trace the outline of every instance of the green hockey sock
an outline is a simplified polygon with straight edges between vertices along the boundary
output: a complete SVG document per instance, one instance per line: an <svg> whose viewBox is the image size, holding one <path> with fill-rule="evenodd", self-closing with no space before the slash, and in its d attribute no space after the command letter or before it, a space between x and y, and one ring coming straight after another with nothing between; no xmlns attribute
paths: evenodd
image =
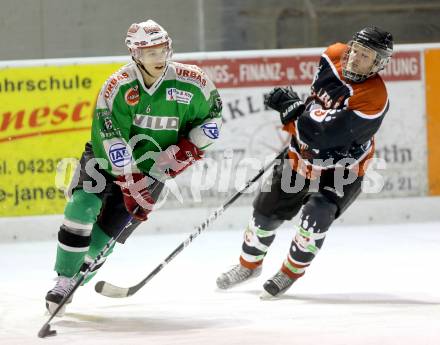
<svg viewBox="0 0 440 345"><path fill-rule="evenodd" d="M111 238L95 223L92 230L90 247L85 259L85 263L91 263L98 255ZM98 264L94 271L90 273L84 281L83 285L90 281L96 274L100 266L104 263L106 259L112 252L115 245L114 243L109 249L102 260Z"/></svg>
<svg viewBox="0 0 440 345"><path fill-rule="evenodd" d="M55 266L55 271L60 275L70 277L74 276L79 270L84 261L86 255L89 249L92 227L96 220L101 208L102 202L96 195L88 193L82 190L76 190L69 201L66 205L64 213L64 221L58 233L58 242Z"/></svg>
<svg viewBox="0 0 440 345"><path fill-rule="evenodd" d="M75 252L64 250L58 243L56 261L55 266L55 270L59 275L69 277L73 277L79 270L84 261L85 256L87 252Z"/></svg>

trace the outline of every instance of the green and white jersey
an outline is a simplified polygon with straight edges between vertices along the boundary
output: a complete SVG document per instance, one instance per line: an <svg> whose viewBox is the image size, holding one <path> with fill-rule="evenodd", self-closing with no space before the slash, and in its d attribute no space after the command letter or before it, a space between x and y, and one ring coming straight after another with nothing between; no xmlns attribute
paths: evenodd
<svg viewBox="0 0 440 345"><path fill-rule="evenodd" d="M180 137L186 137L203 151L208 147L218 138L221 125L221 99L214 85L200 68L194 65L188 65L175 62L170 62L161 77L149 88L144 85L142 75L136 64L132 62L124 66L107 80L102 88L98 97L92 127L92 142L95 158L104 158L108 164L105 170L115 176L123 174L126 167L130 165L132 170L148 173L153 165L157 153L177 143Z"/></svg>

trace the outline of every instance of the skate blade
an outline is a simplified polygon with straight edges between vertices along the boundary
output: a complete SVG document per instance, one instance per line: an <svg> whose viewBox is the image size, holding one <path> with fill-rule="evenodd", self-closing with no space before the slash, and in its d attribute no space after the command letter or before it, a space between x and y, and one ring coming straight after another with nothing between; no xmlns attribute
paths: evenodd
<svg viewBox="0 0 440 345"><path fill-rule="evenodd" d="M50 315L54 315L53 314L58 307L59 304L50 301L46 301L46 307L47 311ZM55 316L56 317L63 317L65 313L66 306L64 305L58 312Z"/></svg>
<svg viewBox="0 0 440 345"><path fill-rule="evenodd" d="M263 290L259 297L260 297L260 300L278 300L279 298L279 296L274 296L270 294L265 290Z"/></svg>
<svg viewBox="0 0 440 345"><path fill-rule="evenodd" d="M242 282L236 283L232 285L230 285L226 287L221 287L217 284L216 283L217 290L222 292L233 289L237 287L243 287L249 285L254 282L257 277L252 277Z"/></svg>
<svg viewBox="0 0 440 345"><path fill-rule="evenodd" d="M244 281L240 282L230 285L224 285L220 284L217 282L219 278L217 278L216 282L216 286L218 291L224 291L232 289L236 287L240 287L248 285L254 282L260 276L262 272L260 270L260 272L253 275Z"/></svg>

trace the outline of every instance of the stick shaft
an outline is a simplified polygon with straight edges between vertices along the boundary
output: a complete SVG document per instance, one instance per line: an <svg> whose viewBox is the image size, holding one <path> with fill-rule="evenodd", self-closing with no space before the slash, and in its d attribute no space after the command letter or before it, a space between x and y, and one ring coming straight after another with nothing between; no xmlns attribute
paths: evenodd
<svg viewBox="0 0 440 345"><path fill-rule="evenodd" d="M285 148L270 162L261 168L255 176L246 182L244 186L227 200L224 204L214 211L202 224L197 227L195 232L193 233L170 254L165 259L162 263L161 263L139 283L128 288L124 288L118 287L103 281L98 282L95 287L95 289L98 293L102 293L106 284L111 286L112 292L103 294L109 297L127 297L133 295L151 280L156 275L170 262L200 234L208 228L210 224L223 214L226 209L231 205L255 182L273 165L275 164L277 160L282 158L288 150Z"/></svg>

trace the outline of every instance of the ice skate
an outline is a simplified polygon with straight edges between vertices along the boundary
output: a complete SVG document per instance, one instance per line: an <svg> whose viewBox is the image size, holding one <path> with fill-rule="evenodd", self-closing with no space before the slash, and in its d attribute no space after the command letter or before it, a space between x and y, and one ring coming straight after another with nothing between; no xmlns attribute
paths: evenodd
<svg viewBox="0 0 440 345"><path fill-rule="evenodd" d="M250 269L245 267L240 264L238 264L231 269L227 272L223 273L218 277L216 281L218 288L223 289L228 289L239 284L244 282L252 278L256 278L260 275L262 270L262 266L260 266L255 269Z"/></svg>
<svg viewBox="0 0 440 345"><path fill-rule="evenodd" d="M60 276L56 278L57 282L54 288L49 291L46 296L46 307L49 313L52 315L62 300L73 288L76 282L75 278L63 277L65 276ZM69 299L59 311L56 316L60 317L64 316L66 304L71 303L73 295Z"/></svg>
<svg viewBox="0 0 440 345"><path fill-rule="evenodd" d="M263 286L264 290L260 297L262 299L270 299L281 295L288 290L291 286L298 278L291 278L281 271L278 271L274 276L266 281Z"/></svg>

